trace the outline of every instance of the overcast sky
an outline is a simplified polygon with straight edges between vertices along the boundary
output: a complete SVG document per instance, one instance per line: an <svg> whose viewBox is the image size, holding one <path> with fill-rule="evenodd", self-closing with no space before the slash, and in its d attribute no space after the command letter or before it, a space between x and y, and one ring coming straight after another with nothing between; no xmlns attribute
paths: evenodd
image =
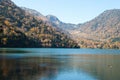
<svg viewBox="0 0 120 80"><path fill-rule="evenodd" d="M45 15L51 14L56 16L62 21L68 23L83 23L92 19L97 16L101 13L106 10L113 9L120 9L120 0L11 0L13 1L19 6L25 7L37 10L38 11L42 14Z"/></svg>

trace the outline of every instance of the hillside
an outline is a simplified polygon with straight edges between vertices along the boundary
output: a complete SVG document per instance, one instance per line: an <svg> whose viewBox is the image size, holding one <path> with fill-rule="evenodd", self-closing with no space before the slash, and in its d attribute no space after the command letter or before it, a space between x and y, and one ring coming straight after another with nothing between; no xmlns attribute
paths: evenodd
<svg viewBox="0 0 120 80"><path fill-rule="evenodd" d="M81 25L78 29L82 32L95 36L99 39L100 37L102 41L103 38L103 40L106 39L106 40L109 39L116 37L120 37L120 10L118 9L114 9L112 10L108 10L104 12L94 19Z"/></svg>
<svg viewBox="0 0 120 80"><path fill-rule="evenodd" d="M35 16L31 14L27 14L24 10L17 6L10 0L0 0L0 38L1 44L0 42L0 47L32 47L55 47L55 48L59 47L63 47L67 48L68 47L72 48L75 47L79 47L75 41L74 41L68 37L63 33L60 32L59 29L55 28L50 25L45 24L43 20L41 19L37 20Z"/></svg>
<svg viewBox="0 0 120 80"><path fill-rule="evenodd" d="M36 19L40 20L40 19L46 23L47 24L57 28L61 29L61 31L65 32L65 33L69 31L70 30L74 29L74 28L78 26L75 24L69 23L65 23L59 20L56 16L52 15L49 15L45 16L39 12L35 10L23 7L22 6L23 11L24 9L27 14L32 14Z"/></svg>
<svg viewBox="0 0 120 80"><path fill-rule="evenodd" d="M82 24L74 30L71 30L73 37L73 38L77 38L77 40L80 44L81 43L81 39L82 39L86 40L84 41L85 43L90 45L93 44L97 43L102 49L105 45L105 48L107 45L107 48L116 48L117 46L117 49L120 45L120 9L111 9L113 10L109 10L105 11L101 14L92 20L87 22L83 24Z"/></svg>
<svg viewBox="0 0 120 80"><path fill-rule="evenodd" d="M41 20L45 22L48 22L48 20L44 15L39 12L35 10L23 7L20 8L23 9L27 15L28 14L34 16L36 19Z"/></svg>
<svg viewBox="0 0 120 80"><path fill-rule="evenodd" d="M56 16L52 15L47 15L46 18L51 22L57 26L57 27L66 31L68 31L74 29L77 25L70 23L65 23L59 20Z"/></svg>

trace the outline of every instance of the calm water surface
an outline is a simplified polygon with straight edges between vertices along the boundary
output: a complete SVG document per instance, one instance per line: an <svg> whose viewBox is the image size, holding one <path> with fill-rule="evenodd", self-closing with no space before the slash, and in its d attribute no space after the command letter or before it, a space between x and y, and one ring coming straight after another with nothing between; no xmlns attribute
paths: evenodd
<svg viewBox="0 0 120 80"><path fill-rule="evenodd" d="M59 49L41 48L42 49L36 48L16 48L12 49L10 48L1 48L0 51L0 80L120 80L120 50L113 50L89 49Z"/></svg>

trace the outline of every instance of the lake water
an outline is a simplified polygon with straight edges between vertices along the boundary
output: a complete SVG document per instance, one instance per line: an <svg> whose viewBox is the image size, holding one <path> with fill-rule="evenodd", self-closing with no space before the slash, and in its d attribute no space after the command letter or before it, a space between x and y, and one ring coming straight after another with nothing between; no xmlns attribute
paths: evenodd
<svg viewBox="0 0 120 80"><path fill-rule="evenodd" d="M13 48L15 49L9 48L1 48L0 51L0 80L120 80L120 50L115 50L89 49L59 49L41 48Z"/></svg>

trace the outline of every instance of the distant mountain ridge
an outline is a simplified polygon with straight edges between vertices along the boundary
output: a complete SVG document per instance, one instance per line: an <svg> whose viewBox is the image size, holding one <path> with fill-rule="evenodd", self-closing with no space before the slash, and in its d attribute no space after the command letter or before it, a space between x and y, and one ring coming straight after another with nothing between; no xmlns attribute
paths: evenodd
<svg viewBox="0 0 120 80"><path fill-rule="evenodd" d="M67 31L75 28L76 27L78 26L75 24L69 23L65 23L59 20L56 16L52 15L47 15L45 16L43 15L39 12L35 10L23 7L22 8L22 9L29 13L33 15L37 18L42 20L50 25L54 26L55 27L59 28L65 31Z"/></svg>

